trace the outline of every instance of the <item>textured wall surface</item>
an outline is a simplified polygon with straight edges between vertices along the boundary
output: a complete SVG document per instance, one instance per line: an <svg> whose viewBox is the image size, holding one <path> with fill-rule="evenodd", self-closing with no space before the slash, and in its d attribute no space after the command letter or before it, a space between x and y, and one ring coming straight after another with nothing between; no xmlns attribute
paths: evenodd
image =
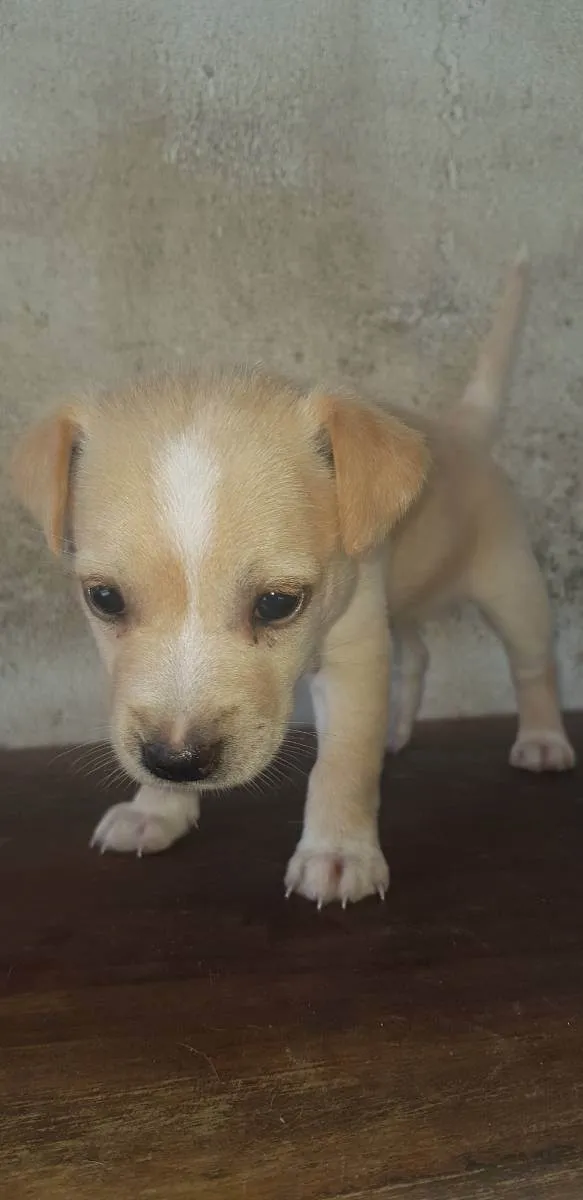
<svg viewBox="0 0 583 1200"><path fill-rule="evenodd" d="M583 703L583 450L583 4L576 0L367 0L196 0L3 0L0 10L0 256L1 438L3 448L42 406L95 380L106 383L147 368L188 360L263 360L299 379L350 383L367 394L425 406L437 405L460 386L508 258L525 236L535 257L535 284L530 315L499 452L521 491L555 604L566 702ZM81 619L39 536L3 494L1 499L0 612L1 653L0 741L15 743L97 737L103 730L102 679ZM512 703L505 662L493 638L465 614L436 629L425 711L436 714L507 709Z"/></svg>

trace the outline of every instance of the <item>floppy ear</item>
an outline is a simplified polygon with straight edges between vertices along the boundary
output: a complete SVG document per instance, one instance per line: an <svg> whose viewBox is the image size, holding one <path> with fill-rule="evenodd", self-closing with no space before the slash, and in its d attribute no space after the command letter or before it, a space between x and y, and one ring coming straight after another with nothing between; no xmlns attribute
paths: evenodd
<svg viewBox="0 0 583 1200"><path fill-rule="evenodd" d="M15 494L42 527L48 544L54 554L59 555L67 549L69 504L73 465L83 434L83 416L81 410L72 405L61 408L28 430L17 446L12 459L12 481Z"/></svg>
<svg viewBox="0 0 583 1200"><path fill-rule="evenodd" d="M324 396L319 401L322 423L329 439L333 456L341 536L345 552L351 556L362 555L382 542L390 530L418 496L429 469L429 452L422 434L410 428L398 418L378 408L366 406L355 400Z"/></svg>

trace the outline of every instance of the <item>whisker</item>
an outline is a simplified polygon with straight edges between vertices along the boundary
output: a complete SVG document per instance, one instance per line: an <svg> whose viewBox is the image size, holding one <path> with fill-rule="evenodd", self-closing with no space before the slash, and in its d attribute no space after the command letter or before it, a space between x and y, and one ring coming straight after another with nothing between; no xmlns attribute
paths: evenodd
<svg viewBox="0 0 583 1200"><path fill-rule="evenodd" d="M111 790L115 786L130 782L129 778L124 770L121 766L116 766L103 778L103 785L106 790Z"/></svg>

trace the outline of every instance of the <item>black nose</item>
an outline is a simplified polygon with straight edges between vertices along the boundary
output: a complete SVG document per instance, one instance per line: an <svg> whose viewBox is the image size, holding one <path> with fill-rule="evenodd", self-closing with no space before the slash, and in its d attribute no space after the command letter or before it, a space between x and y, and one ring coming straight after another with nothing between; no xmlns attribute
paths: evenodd
<svg viewBox="0 0 583 1200"><path fill-rule="evenodd" d="M149 742L142 745L142 761L147 770L156 777L175 783L195 782L208 778L217 767L221 753L221 743L194 745L189 744L178 748L163 742Z"/></svg>

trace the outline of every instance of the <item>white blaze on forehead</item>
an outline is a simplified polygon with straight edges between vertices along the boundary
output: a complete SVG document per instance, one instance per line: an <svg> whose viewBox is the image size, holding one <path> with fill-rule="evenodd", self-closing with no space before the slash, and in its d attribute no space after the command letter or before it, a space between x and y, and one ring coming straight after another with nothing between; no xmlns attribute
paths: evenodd
<svg viewBox="0 0 583 1200"><path fill-rule="evenodd" d="M216 516L218 487L220 476L218 460L204 440L193 434L183 434L169 442L162 450L155 467L156 491L162 517L175 546L184 562L187 575L191 575L210 546Z"/></svg>
<svg viewBox="0 0 583 1200"><path fill-rule="evenodd" d="M193 432L183 434L169 441L162 449L155 464L154 473L156 498L160 515L168 535L182 562L190 594L190 602L183 622L175 631L165 649L163 670L169 675L177 709L176 737L184 736L183 724L191 719L191 692L208 676L209 664L208 634L202 622L198 606L198 590L201 562L211 546L216 520L218 490L221 474L218 461L205 439ZM186 706L180 719L180 710L182 705Z"/></svg>

